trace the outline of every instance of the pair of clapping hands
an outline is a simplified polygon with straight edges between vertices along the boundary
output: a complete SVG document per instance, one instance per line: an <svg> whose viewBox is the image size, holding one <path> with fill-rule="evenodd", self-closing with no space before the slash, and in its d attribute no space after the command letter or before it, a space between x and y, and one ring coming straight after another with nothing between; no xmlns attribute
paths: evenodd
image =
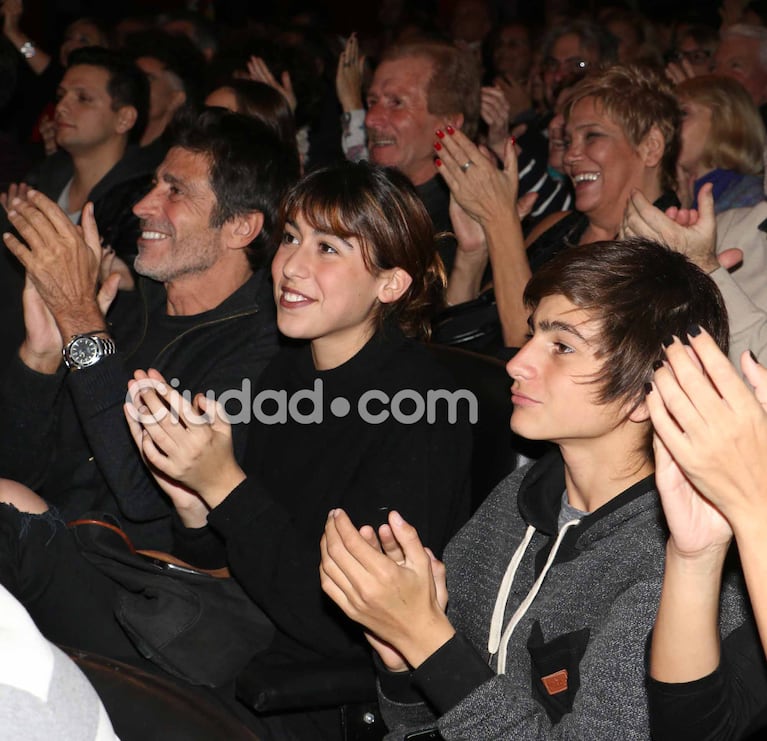
<svg viewBox="0 0 767 741"><path fill-rule="evenodd" d="M74 225L60 207L40 192L21 184L11 186L7 193L0 195L0 202L21 239L9 232L3 233L3 241L24 267L26 276L23 297L26 337L20 353L25 363L42 372L53 372L59 366L64 339L81 331L86 326L90 332L105 327L104 316L116 295L123 273L114 270L114 251L102 248L93 212L93 204L89 203L83 209L81 226Z"/></svg>
<svg viewBox="0 0 767 741"><path fill-rule="evenodd" d="M460 131L447 127L446 132L438 132L435 144L437 168L451 190L451 219L460 245L474 245L478 250L484 241L482 229L502 210L514 210L521 221L532 209L537 194L529 193L518 198L519 179L514 137L509 137L504 145L504 168L498 169L494 158L486 149L478 147ZM732 267L743 258L739 250L728 250L716 256L716 221L711 184L705 184L699 194L699 210L671 208L664 212L652 205L640 191L633 191L627 204L620 237L638 236L659 241L684 254L708 274L720 266Z"/></svg>
<svg viewBox="0 0 767 741"><path fill-rule="evenodd" d="M133 439L158 484L171 499L184 525L192 529L206 525L208 512L220 504L246 476L234 457L231 428L222 405L199 393L192 400L169 385L158 371L149 368L148 372L137 370L129 383L124 412Z"/></svg>
<svg viewBox="0 0 767 741"><path fill-rule="evenodd" d="M357 529L342 509L330 511L321 543L320 579L323 590L347 615L365 628L366 637L389 671L404 671L418 666L456 633L446 617L447 595L444 565L421 542L416 530L395 511L389 514L388 523L381 525L376 532L369 524Z"/></svg>
<svg viewBox="0 0 767 741"><path fill-rule="evenodd" d="M747 351L741 355L741 370L754 392L740 379L735 369L709 336L697 327L692 327L688 336L689 348L676 338L666 347L664 364L655 373L646 401L654 427L655 477L670 533L668 557L695 567L696 563L704 566L724 557L733 535L737 541L741 562L764 649L767 653L767 589L764 577L767 564L767 407L767 370Z"/></svg>
<svg viewBox="0 0 767 741"><path fill-rule="evenodd" d="M436 154L435 164L450 190L450 216L460 249L486 249L484 230L502 212L514 213L520 221L530 213L537 197L537 192L518 196L519 178L515 137L506 137L503 149L503 168L499 170L495 156L485 147L478 147L461 131L448 126L443 130L437 131L434 147Z"/></svg>

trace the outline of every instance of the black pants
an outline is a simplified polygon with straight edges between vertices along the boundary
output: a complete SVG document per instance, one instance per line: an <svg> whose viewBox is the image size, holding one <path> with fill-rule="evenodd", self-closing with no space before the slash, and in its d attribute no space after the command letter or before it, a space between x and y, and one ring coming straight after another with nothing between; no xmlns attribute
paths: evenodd
<svg viewBox="0 0 767 741"><path fill-rule="evenodd" d="M114 616L114 607L120 587L82 555L72 534L54 508L39 516L21 512L9 505L0 503L0 582L25 606L41 632L53 643L129 663L146 671L160 673L179 684L179 679L171 677L142 656L134 646ZM208 693L258 734L263 741L292 741L310 737L325 738L314 729L308 737L302 726L310 720L306 716L258 718L234 699L233 683ZM329 715L331 728L336 722L336 713L331 711L317 715ZM294 726L297 722L301 731L296 733Z"/></svg>
<svg viewBox="0 0 767 741"><path fill-rule="evenodd" d="M139 654L115 618L112 607L117 589L116 585L80 554L72 535L54 508L42 515L30 515L5 504L0 504L0 582L25 606L43 635L54 643L113 658L146 668L149 664Z"/></svg>

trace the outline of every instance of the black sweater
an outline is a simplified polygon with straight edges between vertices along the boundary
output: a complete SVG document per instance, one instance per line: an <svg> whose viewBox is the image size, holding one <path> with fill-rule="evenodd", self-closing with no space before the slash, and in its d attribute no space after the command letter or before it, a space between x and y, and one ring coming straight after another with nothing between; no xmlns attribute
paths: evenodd
<svg viewBox="0 0 767 741"><path fill-rule="evenodd" d="M248 478L208 515L210 528L178 531L177 554L198 565L220 565L222 554L216 552L212 529L225 544L229 567L248 593L276 624L278 634L268 654L257 657L262 664L289 665L326 658L336 660L369 653L360 628L347 619L322 593L318 575L319 543L330 508L343 507L357 526L383 523L389 509L396 509L418 529L424 543L440 554L450 536L468 516L468 477L472 438L464 405L458 424L449 423L441 412L436 423L401 424L392 417L380 424L365 423L357 413L359 396L370 390L380 390L390 398L403 389L412 389L426 398L428 389L452 389L455 383L425 348L393 331L376 335L355 357L333 371L315 371L309 346L285 348L265 370L259 383L260 389L285 390L289 399L296 391L314 388L317 380L323 385L322 424L302 424L290 418L285 424L252 424L245 468ZM351 411L345 416L334 416L329 404L340 396L350 402ZM384 406L376 401L369 403L370 412L377 415ZM275 412L274 405L263 405L264 412ZM302 406L300 412L309 413L311 404ZM403 402L402 411L411 411Z"/></svg>

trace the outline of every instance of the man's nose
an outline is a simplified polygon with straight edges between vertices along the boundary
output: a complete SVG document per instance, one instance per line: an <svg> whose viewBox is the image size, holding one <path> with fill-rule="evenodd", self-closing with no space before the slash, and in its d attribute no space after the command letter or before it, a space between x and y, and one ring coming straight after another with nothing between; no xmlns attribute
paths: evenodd
<svg viewBox="0 0 767 741"><path fill-rule="evenodd" d="M381 128L385 122L385 112L383 106L377 103L375 103L368 108L365 119L365 124L367 128Z"/></svg>
<svg viewBox="0 0 767 741"><path fill-rule="evenodd" d="M134 205L132 211L139 218L145 218L154 212L156 208L158 194L157 193L157 187L155 184L149 192Z"/></svg>

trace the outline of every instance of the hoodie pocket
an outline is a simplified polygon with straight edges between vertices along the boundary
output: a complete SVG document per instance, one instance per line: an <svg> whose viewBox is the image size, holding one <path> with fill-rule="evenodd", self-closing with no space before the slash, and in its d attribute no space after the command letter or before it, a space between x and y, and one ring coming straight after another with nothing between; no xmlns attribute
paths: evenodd
<svg viewBox="0 0 767 741"><path fill-rule="evenodd" d="M532 695L544 708L553 724L558 723L564 715L572 710L573 702L580 685L579 666L587 647L590 635L590 628L585 628L558 636L548 642L544 641L543 635L539 622L535 620L527 644L531 660L531 677Z"/></svg>

